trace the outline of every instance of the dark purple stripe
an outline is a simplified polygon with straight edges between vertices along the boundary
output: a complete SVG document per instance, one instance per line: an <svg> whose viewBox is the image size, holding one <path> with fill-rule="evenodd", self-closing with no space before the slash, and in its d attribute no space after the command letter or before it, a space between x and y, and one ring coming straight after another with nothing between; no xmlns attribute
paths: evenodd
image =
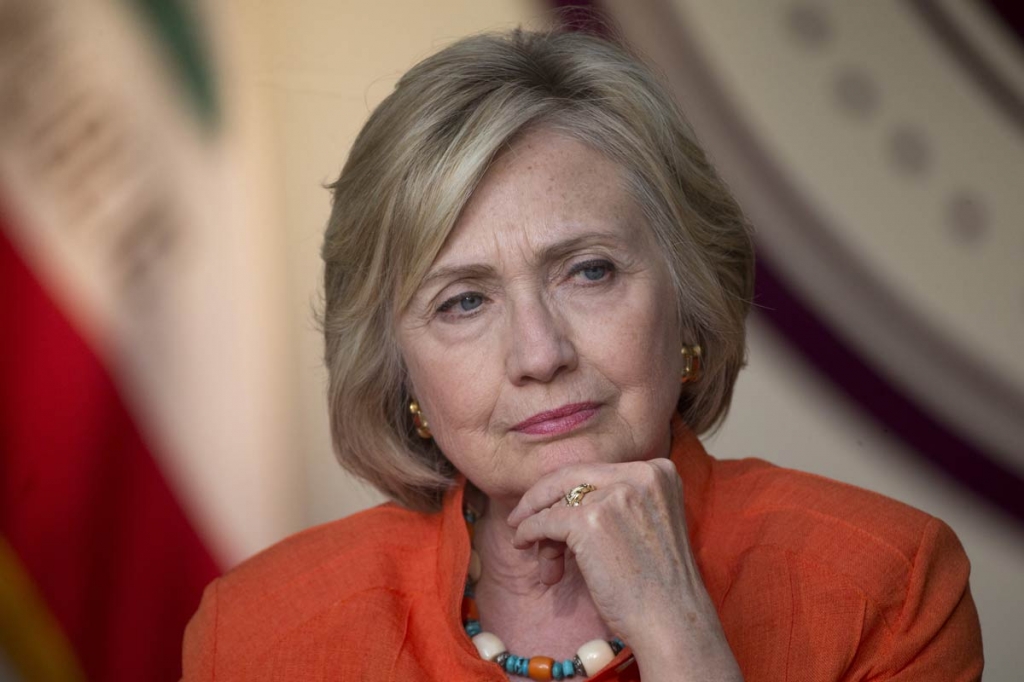
<svg viewBox="0 0 1024 682"><path fill-rule="evenodd" d="M1005 83L1000 74L991 67L987 60L972 44L938 2L931 0L912 0L908 5L917 11L918 15L992 102L997 110L1001 112L1018 133L1024 133L1024 102L1011 85Z"/></svg>
<svg viewBox="0 0 1024 682"><path fill-rule="evenodd" d="M819 314L787 285L769 259L761 255L758 260L756 299L759 314L821 373L919 457L947 474L955 481L1001 509L1019 522L1024 523L1024 479L1015 471L980 450L933 417L878 373L825 323ZM785 204L799 222L809 225L821 223L791 187L787 187L780 174L739 121L735 120L731 126L735 135L741 138L751 164L758 166L757 176L769 181L779 201ZM711 83L706 83L707 95L717 100L722 117L737 119ZM559 7L571 6L576 12L586 12L595 5L590 2L556 2ZM591 18L585 26L595 26Z"/></svg>
<svg viewBox="0 0 1024 682"><path fill-rule="evenodd" d="M998 17L1002 22L1015 36L1017 40L1019 48L1024 49L1024 12L1021 5L1020 0L982 0L982 4L988 7L990 11Z"/></svg>
<svg viewBox="0 0 1024 682"><path fill-rule="evenodd" d="M758 262L756 299L759 314L765 319L822 374L838 388L925 460L938 467L959 483L999 507L1019 521L1024 523L1024 481L1019 474L987 456L933 418L879 374L823 323L820 317L788 287L763 257Z"/></svg>

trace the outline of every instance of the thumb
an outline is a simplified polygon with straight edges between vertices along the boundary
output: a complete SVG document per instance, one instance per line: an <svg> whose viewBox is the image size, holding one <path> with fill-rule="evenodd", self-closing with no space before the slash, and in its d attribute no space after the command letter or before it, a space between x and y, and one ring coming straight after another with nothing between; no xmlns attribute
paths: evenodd
<svg viewBox="0 0 1024 682"><path fill-rule="evenodd" d="M558 583L564 575L566 544L550 540L543 540L538 543L538 555L540 578L542 583L549 586Z"/></svg>

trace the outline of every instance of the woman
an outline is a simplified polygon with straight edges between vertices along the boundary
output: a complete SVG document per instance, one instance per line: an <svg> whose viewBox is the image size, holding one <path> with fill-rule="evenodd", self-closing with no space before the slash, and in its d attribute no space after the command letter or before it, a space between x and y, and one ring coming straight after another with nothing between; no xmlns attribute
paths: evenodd
<svg viewBox="0 0 1024 682"><path fill-rule="evenodd" d="M752 294L752 251L747 223L661 87L637 61L601 39L566 33L516 33L465 39L416 65L369 118L338 180L325 239L325 333L332 432L341 462L396 501L294 536L212 583L185 636L185 679L423 679L778 680L968 680L980 678L982 662L977 618L967 585L968 563L952 531L934 518L868 492L756 461L718 462L705 454L697 437L723 419L744 354L744 322Z"/></svg>

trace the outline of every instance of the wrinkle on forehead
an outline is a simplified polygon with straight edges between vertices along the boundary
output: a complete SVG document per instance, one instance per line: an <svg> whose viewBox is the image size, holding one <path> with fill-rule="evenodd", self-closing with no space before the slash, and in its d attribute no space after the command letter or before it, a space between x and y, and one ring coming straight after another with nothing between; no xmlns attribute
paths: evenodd
<svg viewBox="0 0 1024 682"><path fill-rule="evenodd" d="M435 262L436 269L446 267L455 259L460 261L515 254L521 261L533 263L551 244L550 233L577 233L609 230L612 226L637 225L640 212L627 188L624 169L601 153L566 134L539 128L516 141L496 158L469 201ZM553 146L572 153L554 155L533 153L546 151Z"/></svg>

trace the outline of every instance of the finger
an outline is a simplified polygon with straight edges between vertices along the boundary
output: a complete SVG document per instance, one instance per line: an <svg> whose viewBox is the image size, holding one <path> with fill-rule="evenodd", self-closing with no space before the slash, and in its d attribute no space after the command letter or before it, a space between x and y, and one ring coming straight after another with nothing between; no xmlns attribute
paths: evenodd
<svg viewBox="0 0 1024 682"><path fill-rule="evenodd" d="M523 495L518 504L506 520L512 527L516 527L526 518L548 508L564 503L564 498L568 491L582 483L588 483L599 489L615 480L615 465L599 464L589 464L565 467L542 477ZM619 471L619 478L625 472Z"/></svg>
<svg viewBox="0 0 1024 682"><path fill-rule="evenodd" d="M563 510L555 508L541 510L535 514L525 519L519 524L513 537L512 545L518 549L526 549L539 542L549 540L564 542L568 535L570 519L565 519L561 513Z"/></svg>
<svg viewBox="0 0 1024 682"><path fill-rule="evenodd" d="M575 532L583 532L591 523L589 507L598 503L609 494L607 489L599 489L585 496L581 507L556 506L543 509L525 519L519 524L513 537L513 545L519 549L525 549L536 543L548 540L570 545L569 550L573 549L570 542L571 534Z"/></svg>
<svg viewBox="0 0 1024 682"><path fill-rule="evenodd" d="M546 585L553 585L559 582L564 575L566 544L547 540L543 540L538 543L539 574L541 582Z"/></svg>

